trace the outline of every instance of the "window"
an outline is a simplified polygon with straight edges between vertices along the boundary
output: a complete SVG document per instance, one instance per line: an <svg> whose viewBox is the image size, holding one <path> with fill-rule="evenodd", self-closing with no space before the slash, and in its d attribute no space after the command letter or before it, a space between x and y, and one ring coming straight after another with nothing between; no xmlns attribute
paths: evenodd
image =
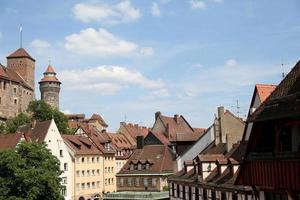
<svg viewBox="0 0 300 200"><path fill-rule="evenodd" d="M111 172L114 172L113 167L111 167Z"/></svg>
<svg viewBox="0 0 300 200"><path fill-rule="evenodd" d="M13 90L15 95L17 93L17 89L15 88Z"/></svg>
<svg viewBox="0 0 300 200"><path fill-rule="evenodd" d="M92 187L94 190L95 186L95 182L92 182Z"/></svg>
<svg viewBox="0 0 300 200"><path fill-rule="evenodd" d="M124 179L122 177L120 180L120 185L123 186L124 184Z"/></svg>
<svg viewBox="0 0 300 200"><path fill-rule="evenodd" d="M14 99L14 104L17 104L17 99Z"/></svg>
<svg viewBox="0 0 300 200"><path fill-rule="evenodd" d="M63 157L63 150L60 150L60 157Z"/></svg>
<svg viewBox="0 0 300 200"><path fill-rule="evenodd" d="M99 163L100 159L101 158L97 157L97 163Z"/></svg>
<svg viewBox="0 0 300 200"><path fill-rule="evenodd" d="M81 183L81 189L84 190L85 188L85 183Z"/></svg>
<svg viewBox="0 0 300 200"><path fill-rule="evenodd" d="M79 177L80 177L80 171L78 169L76 172L76 176Z"/></svg>
<svg viewBox="0 0 300 200"><path fill-rule="evenodd" d="M81 159L82 164L83 163L84 163L85 160L83 156Z"/></svg>
<svg viewBox="0 0 300 200"><path fill-rule="evenodd" d="M114 178L111 179L111 184L114 184Z"/></svg>
<svg viewBox="0 0 300 200"><path fill-rule="evenodd" d="M109 177L108 181L108 185L112 184L111 183L111 179Z"/></svg>
<svg viewBox="0 0 300 200"><path fill-rule="evenodd" d="M156 178L152 178L152 186L156 186L157 182L157 179Z"/></svg>
<svg viewBox="0 0 300 200"><path fill-rule="evenodd" d="M97 181L97 188L101 187L100 186L100 181Z"/></svg>
<svg viewBox="0 0 300 200"><path fill-rule="evenodd" d="M62 188L61 193L63 196L66 196L66 188Z"/></svg>
<svg viewBox="0 0 300 200"><path fill-rule="evenodd" d="M141 167L141 163L138 163L138 170L141 170L142 166Z"/></svg>
<svg viewBox="0 0 300 200"><path fill-rule="evenodd" d="M130 178L128 178L128 186L132 186L132 179Z"/></svg>
<svg viewBox="0 0 300 200"><path fill-rule="evenodd" d="M84 178L85 175L85 171L83 170L82 169L81 173Z"/></svg>
<svg viewBox="0 0 300 200"><path fill-rule="evenodd" d="M107 173L107 167L105 167L105 173Z"/></svg>
<svg viewBox="0 0 300 200"><path fill-rule="evenodd" d="M92 163L96 162L95 161L94 157L92 157Z"/></svg>
<svg viewBox="0 0 300 200"><path fill-rule="evenodd" d="M64 170L67 171L68 169L68 167L67 163L64 163Z"/></svg>
<svg viewBox="0 0 300 200"><path fill-rule="evenodd" d="M144 178L144 186L148 186L148 179L146 178Z"/></svg>
<svg viewBox="0 0 300 200"><path fill-rule="evenodd" d="M105 185L107 185L107 179L105 179Z"/></svg>
<svg viewBox="0 0 300 200"><path fill-rule="evenodd" d="M90 158L88 157L87 159L87 163L90 163Z"/></svg>
<svg viewBox="0 0 300 200"><path fill-rule="evenodd" d="M87 176L90 176L90 170L87 170Z"/></svg>
<svg viewBox="0 0 300 200"><path fill-rule="evenodd" d="M136 178L135 182L136 186L139 186L139 178Z"/></svg>
<svg viewBox="0 0 300 200"><path fill-rule="evenodd" d="M148 170L150 165L148 164L150 163L146 163L146 169Z"/></svg>
<svg viewBox="0 0 300 200"><path fill-rule="evenodd" d="M87 185L87 189L90 189L90 182L88 182Z"/></svg>
<svg viewBox="0 0 300 200"><path fill-rule="evenodd" d="M80 158L76 158L76 163L79 164L80 162Z"/></svg>
<svg viewBox="0 0 300 200"><path fill-rule="evenodd" d="M77 183L76 186L76 190L79 191L80 191L80 183Z"/></svg>
<svg viewBox="0 0 300 200"><path fill-rule="evenodd" d="M100 170L98 168L97 170L97 175L101 174L100 173Z"/></svg>
<svg viewBox="0 0 300 200"><path fill-rule="evenodd" d="M67 177L62 177L62 182L63 184L67 184Z"/></svg>

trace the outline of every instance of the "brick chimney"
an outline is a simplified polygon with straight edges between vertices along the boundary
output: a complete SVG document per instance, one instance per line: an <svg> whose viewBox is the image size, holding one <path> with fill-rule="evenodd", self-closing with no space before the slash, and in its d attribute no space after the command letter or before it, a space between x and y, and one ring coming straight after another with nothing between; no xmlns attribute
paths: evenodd
<svg viewBox="0 0 300 200"><path fill-rule="evenodd" d="M155 121L158 117L158 116L162 115L161 114L160 110L159 112L158 110L155 114Z"/></svg>
<svg viewBox="0 0 300 200"><path fill-rule="evenodd" d="M174 117L175 122L178 124L179 122L179 115L177 114L175 114Z"/></svg>
<svg viewBox="0 0 300 200"><path fill-rule="evenodd" d="M142 136L136 136L137 144L137 149L143 149L144 143L144 137Z"/></svg>

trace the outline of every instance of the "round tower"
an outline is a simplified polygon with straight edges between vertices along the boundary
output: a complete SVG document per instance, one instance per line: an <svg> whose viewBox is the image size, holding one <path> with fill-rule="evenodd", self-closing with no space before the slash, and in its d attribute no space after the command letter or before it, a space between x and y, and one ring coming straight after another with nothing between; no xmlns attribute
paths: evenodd
<svg viewBox="0 0 300 200"><path fill-rule="evenodd" d="M40 87L41 96L41 100L45 101L48 104L54 108L60 109L59 108L59 95L61 82L57 79L56 74L52 66L50 65L49 65L46 70L43 74L44 76L39 83Z"/></svg>

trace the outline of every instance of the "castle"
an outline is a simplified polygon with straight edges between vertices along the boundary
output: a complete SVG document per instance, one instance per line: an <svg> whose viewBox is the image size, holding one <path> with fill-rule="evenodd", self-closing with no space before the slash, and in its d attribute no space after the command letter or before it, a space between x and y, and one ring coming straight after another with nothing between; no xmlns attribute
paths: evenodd
<svg viewBox="0 0 300 200"><path fill-rule="evenodd" d="M31 101L35 100L35 59L31 57L29 53L23 48L19 48L14 52L7 57L7 65L6 67L0 64L0 121L5 121L10 118L14 117L22 112L26 113L28 105ZM42 79L39 83L40 84L41 98L43 100L50 105L55 108L59 108L59 98L60 86L61 82L57 79L53 67L49 65Z"/></svg>

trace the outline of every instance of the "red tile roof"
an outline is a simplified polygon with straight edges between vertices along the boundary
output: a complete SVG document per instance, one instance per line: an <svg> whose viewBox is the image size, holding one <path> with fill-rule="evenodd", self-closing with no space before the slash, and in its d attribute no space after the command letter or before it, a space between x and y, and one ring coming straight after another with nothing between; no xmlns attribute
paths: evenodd
<svg viewBox="0 0 300 200"><path fill-rule="evenodd" d="M176 172L177 168L175 155L172 151L171 149L164 145L145 145L143 149L136 149L129 159L123 167L118 174L118 175L125 174L139 174L143 173L147 174L160 173L172 173ZM136 169L132 170L130 168L130 164L144 163L148 163L147 162L150 164L149 169L142 168L141 170Z"/></svg>
<svg viewBox="0 0 300 200"><path fill-rule="evenodd" d="M108 134L111 139L112 142L116 149L120 150L127 149L134 149L134 147L123 134L120 134L110 133Z"/></svg>
<svg viewBox="0 0 300 200"><path fill-rule="evenodd" d="M52 73L56 74L53 67L49 64L45 72L46 73Z"/></svg>
<svg viewBox="0 0 300 200"><path fill-rule="evenodd" d="M102 152L98 149L96 145L94 145L88 137L81 136L77 135L62 135L63 138L65 142L66 143L72 148L76 155L102 155Z"/></svg>
<svg viewBox="0 0 300 200"><path fill-rule="evenodd" d="M51 76L44 76L39 83L46 82L54 82L61 83L58 79L57 77Z"/></svg>
<svg viewBox="0 0 300 200"><path fill-rule="evenodd" d="M36 60L32 58L27 51L23 48L20 48L18 49L8 56L7 55L7 59L14 58L28 58L32 60L33 61L34 61Z"/></svg>
<svg viewBox="0 0 300 200"><path fill-rule="evenodd" d="M91 121L95 120L99 122L103 127L108 127L107 123L106 123L101 115L97 114L93 114L89 120Z"/></svg>
<svg viewBox="0 0 300 200"><path fill-rule="evenodd" d="M121 133L124 134L128 137L129 136L125 134L129 134L130 137L135 141L137 136L144 136L144 138L146 137L149 131L150 130L146 127L140 126L138 124L134 124L130 123L121 122L121 126L123 126L125 130L126 131ZM135 143L134 145L136 145Z"/></svg>
<svg viewBox="0 0 300 200"><path fill-rule="evenodd" d="M0 137L0 150L13 149L15 148L23 136L23 134L19 132L20 133L6 134L1 134Z"/></svg>
<svg viewBox="0 0 300 200"><path fill-rule="evenodd" d="M164 125L166 129L169 138L168 138L170 142L191 141L195 141L204 133L205 129L199 128L192 128L182 115L174 115L174 117L172 117L164 116L159 113L158 117L160 118Z"/></svg>
<svg viewBox="0 0 300 200"><path fill-rule="evenodd" d="M21 126L17 129L17 133L18 132L24 133L27 138L30 138L31 141L39 142L40 143L44 142L44 140L48 132L48 130L51 124L51 120L46 120L48 121L41 121L43 122L38 121L34 124L28 124Z"/></svg>
<svg viewBox="0 0 300 200"><path fill-rule="evenodd" d="M258 97L259 95L260 101L261 103L265 101L270 94L275 90L276 86L277 85L263 84L256 84L255 86L257 91Z"/></svg>

